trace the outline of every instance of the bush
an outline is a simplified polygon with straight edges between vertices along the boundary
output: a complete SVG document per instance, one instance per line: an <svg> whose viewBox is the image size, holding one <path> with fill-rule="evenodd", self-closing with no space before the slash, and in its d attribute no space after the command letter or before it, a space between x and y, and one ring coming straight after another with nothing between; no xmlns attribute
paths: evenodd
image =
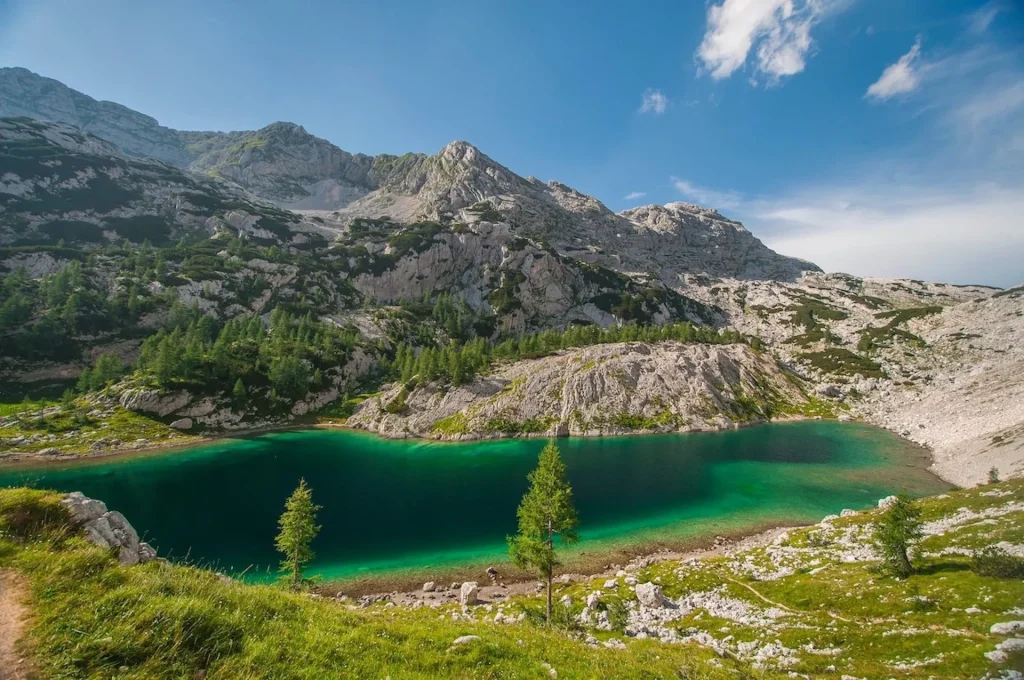
<svg viewBox="0 0 1024 680"><path fill-rule="evenodd" d="M407 387L403 385L403 386L397 395L384 406L384 411L391 414L402 414L407 408L406 400L408 396L408 391Z"/></svg>
<svg viewBox="0 0 1024 680"><path fill-rule="evenodd" d="M979 576L1008 579L1024 579L1024 558L1009 554L1004 550L995 546L990 546L974 553L971 568Z"/></svg>

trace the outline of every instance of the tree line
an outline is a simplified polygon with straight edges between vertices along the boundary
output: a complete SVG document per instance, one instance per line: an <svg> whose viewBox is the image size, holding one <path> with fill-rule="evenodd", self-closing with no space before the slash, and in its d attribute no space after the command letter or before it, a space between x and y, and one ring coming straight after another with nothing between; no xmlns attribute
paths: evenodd
<svg viewBox="0 0 1024 680"><path fill-rule="evenodd" d="M406 382L415 379L429 382L439 380L455 385L470 381L474 376L500 361L514 361L543 357L565 349L618 342L662 342L671 340L686 343L721 344L746 343L758 350L762 347L760 340L733 330L718 331L686 322L658 326L634 324L601 328L595 325L571 325L564 330L552 329L523 335L495 342L479 336L465 342L453 340L445 347L417 347L404 343L398 343L394 359L385 367L390 378Z"/></svg>

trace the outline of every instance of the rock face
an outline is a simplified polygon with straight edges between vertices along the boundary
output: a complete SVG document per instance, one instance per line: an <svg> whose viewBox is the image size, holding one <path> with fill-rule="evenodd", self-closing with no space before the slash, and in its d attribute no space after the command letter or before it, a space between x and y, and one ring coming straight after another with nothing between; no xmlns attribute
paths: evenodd
<svg viewBox="0 0 1024 680"><path fill-rule="evenodd" d="M156 552L149 544L139 541L138 534L122 514L116 511L108 511L103 502L88 498L79 492L73 492L60 502L67 507L72 523L83 531L85 538L96 545L116 551L120 563L127 566L150 561L156 557Z"/></svg>
<svg viewBox="0 0 1024 680"><path fill-rule="evenodd" d="M637 431L680 431L715 430L770 417L783 404L799 407L806 399L772 359L742 345L665 344L624 343L592 346L501 368L466 385L442 391L431 385L420 386L408 393L404 414L387 413L385 407L403 388L398 384L375 399L365 401L347 423L392 437L413 435L445 439L459 439L518 434L545 436L616 434Z"/></svg>
<svg viewBox="0 0 1024 680"><path fill-rule="evenodd" d="M26 116L42 120L68 123L96 136L112 142L129 154L154 158L180 166L187 162L188 156L181 139L176 131L160 126L155 119L114 102L98 101L66 86L58 81L37 75L23 68L0 68L0 117Z"/></svg>

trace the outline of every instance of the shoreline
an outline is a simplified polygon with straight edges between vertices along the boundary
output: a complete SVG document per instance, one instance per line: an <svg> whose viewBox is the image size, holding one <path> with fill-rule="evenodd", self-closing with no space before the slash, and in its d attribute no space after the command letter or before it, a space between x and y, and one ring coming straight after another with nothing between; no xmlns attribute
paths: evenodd
<svg viewBox="0 0 1024 680"><path fill-rule="evenodd" d="M611 574L628 564L643 561L650 563L717 556L738 546L753 547L769 542L782 532L800 527L811 526L816 522L780 519L762 522L745 529L679 539L661 539L629 543L604 549L598 548L591 553L569 558L565 564L555 570L555 580L565 582ZM499 560L479 561L439 568L418 568L373 576L357 576L326 579L312 588L323 597L376 597L401 594L411 596L422 592L422 583L433 581L440 587L457 582L476 581L483 587L490 586L487 568L497 568L499 586L515 591L525 586L531 589L538 581L536 574L516 568L506 557Z"/></svg>
<svg viewBox="0 0 1024 680"><path fill-rule="evenodd" d="M481 435L457 439L436 438L411 435L400 437L391 437L369 429L349 426L343 423L322 422L308 423L287 423L197 436L186 441L165 443L135 448L123 448L81 453L41 455L37 452L0 453L0 469L7 467L29 467L100 460L138 455L166 453L207 445L226 440L250 438L257 435L300 430L341 430L395 441L410 440L443 444L453 444L521 439L595 439L611 437L636 437L656 435L680 435L725 432L771 424L778 424L814 420L865 424L884 429L916 446L920 445L886 428L858 420L845 421L835 418L811 417L800 415L789 415L785 417L736 423L727 428L659 431L646 430L557 436L539 433Z"/></svg>

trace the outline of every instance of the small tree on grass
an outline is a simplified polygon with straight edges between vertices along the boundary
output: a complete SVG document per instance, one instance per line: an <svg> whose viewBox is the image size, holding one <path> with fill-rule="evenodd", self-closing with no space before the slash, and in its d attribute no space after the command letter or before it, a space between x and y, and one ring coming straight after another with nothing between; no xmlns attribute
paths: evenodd
<svg viewBox="0 0 1024 680"><path fill-rule="evenodd" d="M884 569L896 577L902 579L911 575L914 570L909 553L912 543L922 537L920 510L912 500L904 494L900 494L882 515L874 530L874 540L882 555Z"/></svg>
<svg viewBox="0 0 1024 680"><path fill-rule="evenodd" d="M563 544L572 544L579 540L575 530L579 521L572 501L572 491L565 477L566 467L560 457L558 448L552 441L540 453L538 467L528 475L530 487L522 500L517 512L518 522L518 533L508 538L509 552L515 564L521 568L533 569L547 584L546 622L550 625L552 612L552 577L554 568L559 564L555 555L554 538L557 533Z"/></svg>
<svg viewBox="0 0 1024 680"><path fill-rule="evenodd" d="M291 587L296 588L301 584L303 568L314 556L310 544L322 527L316 525L316 514L321 507L312 503L312 491L307 485L304 479L300 479L299 485L287 500L285 505L286 509L279 519L280 531L276 539L276 549L286 556L281 565L281 572L288 574Z"/></svg>

